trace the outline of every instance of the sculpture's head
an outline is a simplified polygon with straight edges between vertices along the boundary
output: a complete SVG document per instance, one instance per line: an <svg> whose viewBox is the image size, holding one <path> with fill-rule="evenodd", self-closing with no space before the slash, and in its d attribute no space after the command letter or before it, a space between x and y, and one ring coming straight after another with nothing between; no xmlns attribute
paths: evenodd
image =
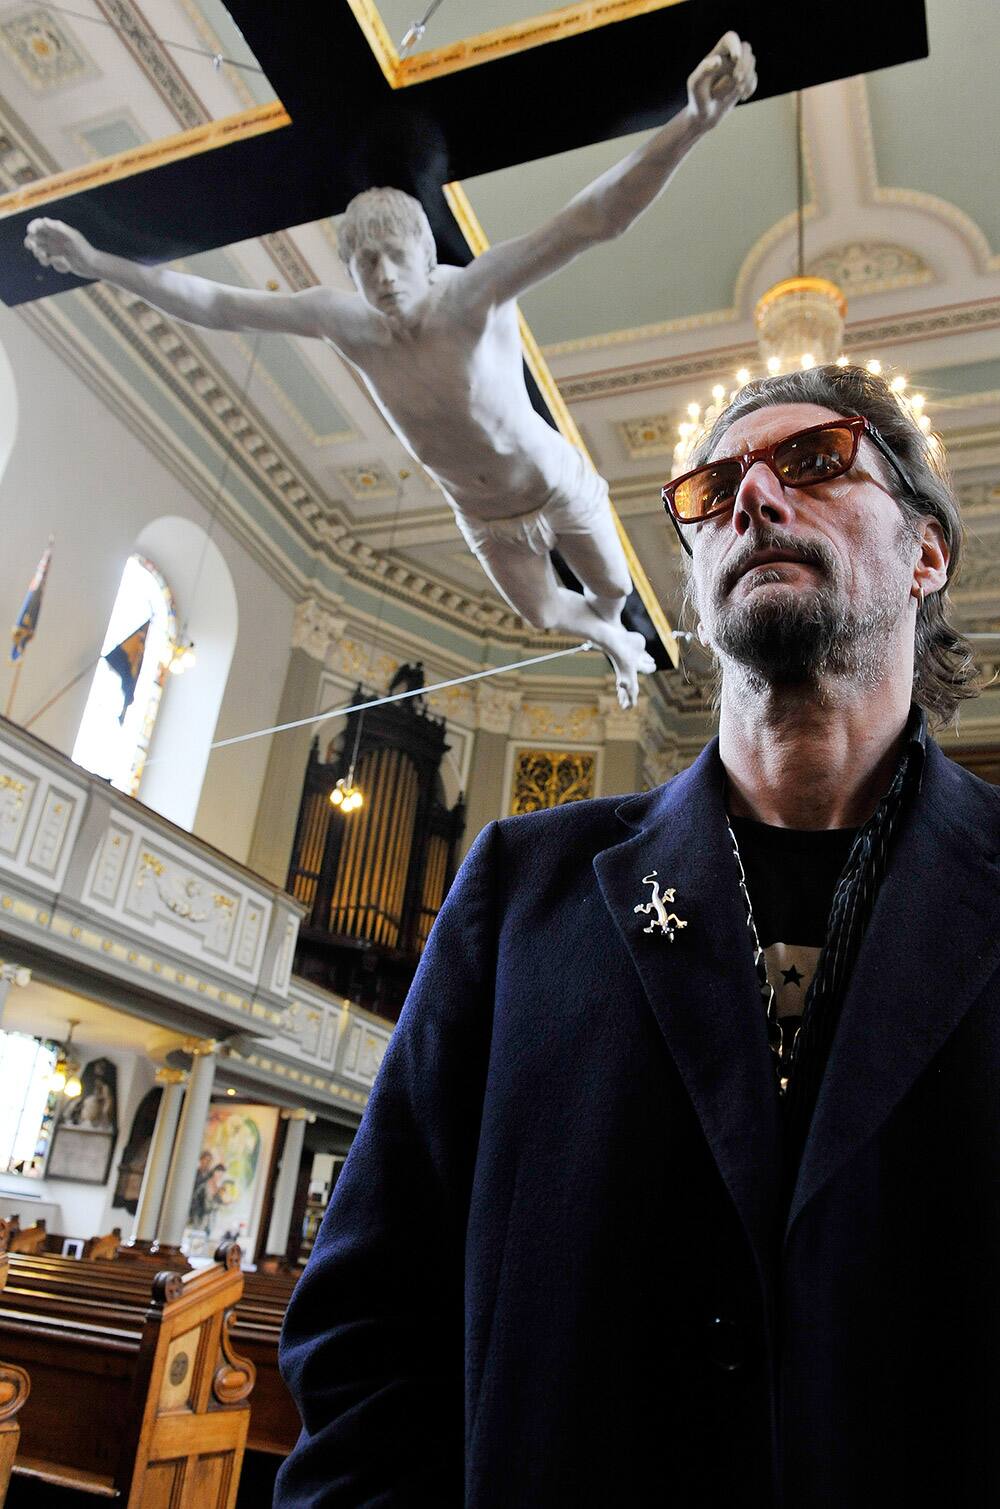
<svg viewBox="0 0 1000 1509"><path fill-rule="evenodd" d="M424 298L437 262L436 247L428 220L420 201L395 188L373 188L354 197L348 205L339 229L338 249L354 283L368 303L388 316L405 319Z"/></svg>

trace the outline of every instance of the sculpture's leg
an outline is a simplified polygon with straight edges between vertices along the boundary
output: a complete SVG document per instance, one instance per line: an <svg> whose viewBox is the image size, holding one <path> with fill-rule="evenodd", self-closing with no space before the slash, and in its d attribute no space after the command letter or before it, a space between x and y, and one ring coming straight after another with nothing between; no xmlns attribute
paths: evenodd
<svg viewBox="0 0 1000 1509"><path fill-rule="evenodd" d="M618 622L633 585L626 558L617 533L606 495L600 508L588 509L585 528L568 527L559 516L555 519L557 547L583 587L585 595L598 615L610 622Z"/></svg>
<svg viewBox="0 0 1000 1509"><path fill-rule="evenodd" d="M646 651L643 635L625 629L619 618L610 621L597 613L591 601L560 584L548 555L535 553L529 546L489 537L475 544L475 553L491 581L511 607L536 628L552 630L591 641L608 655L614 669L619 702L626 708L634 705L638 696L638 673L655 671L655 663Z"/></svg>

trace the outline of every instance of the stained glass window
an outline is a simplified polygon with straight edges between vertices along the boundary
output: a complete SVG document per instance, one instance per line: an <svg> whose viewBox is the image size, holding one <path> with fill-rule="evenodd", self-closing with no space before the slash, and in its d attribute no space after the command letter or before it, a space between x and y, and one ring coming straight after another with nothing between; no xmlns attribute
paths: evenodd
<svg viewBox="0 0 1000 1509"><path fill-rule="evenodd" d="M75 744L72 759L126 793L137 795L177 631L172 593L156 567L139 555L132 555L126 563ZM127 706L122 678L103 657L134 635L147 621L149 625L131 703Z"/></svg>

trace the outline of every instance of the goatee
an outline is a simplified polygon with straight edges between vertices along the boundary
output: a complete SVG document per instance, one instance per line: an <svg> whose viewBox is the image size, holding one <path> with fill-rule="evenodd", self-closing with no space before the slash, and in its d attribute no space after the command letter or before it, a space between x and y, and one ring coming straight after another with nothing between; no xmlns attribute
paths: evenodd
<svg viewBox="0 0 1000 1509"><path fill-rule="evenodd" d="M838 561L821 542L788 541L772 536L748 541L717 587L711 623L712 646L723 661L736 662L760 686L817 684L825 675L847 676L874 686L884 672L890 634L904 605L888 584L863 610L849 608L839 580ZM743 564L753 552L774 548L814 568L820 579L815 587L802 590L790 587L774 593L765 584L786 581L780 563L772 570L756 568L753 588L745 597L732 600L728 593L741 577Z"/></svg>

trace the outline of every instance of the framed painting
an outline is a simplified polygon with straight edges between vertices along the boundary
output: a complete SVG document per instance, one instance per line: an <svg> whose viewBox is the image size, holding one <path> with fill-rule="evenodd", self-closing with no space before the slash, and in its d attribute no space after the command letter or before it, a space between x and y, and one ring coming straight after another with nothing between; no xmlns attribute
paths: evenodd
<svg viewBox="0 0 1000 1509"><path fill-rule="evenodd" d="M188 1258L211 1258L220 1242L229 1238L239 1242L246 1260L252 1260L258 1236L268 1174L279 1118L277 1107L229 1102L209 1106L186 1226L181 1245Z"/></svg>

